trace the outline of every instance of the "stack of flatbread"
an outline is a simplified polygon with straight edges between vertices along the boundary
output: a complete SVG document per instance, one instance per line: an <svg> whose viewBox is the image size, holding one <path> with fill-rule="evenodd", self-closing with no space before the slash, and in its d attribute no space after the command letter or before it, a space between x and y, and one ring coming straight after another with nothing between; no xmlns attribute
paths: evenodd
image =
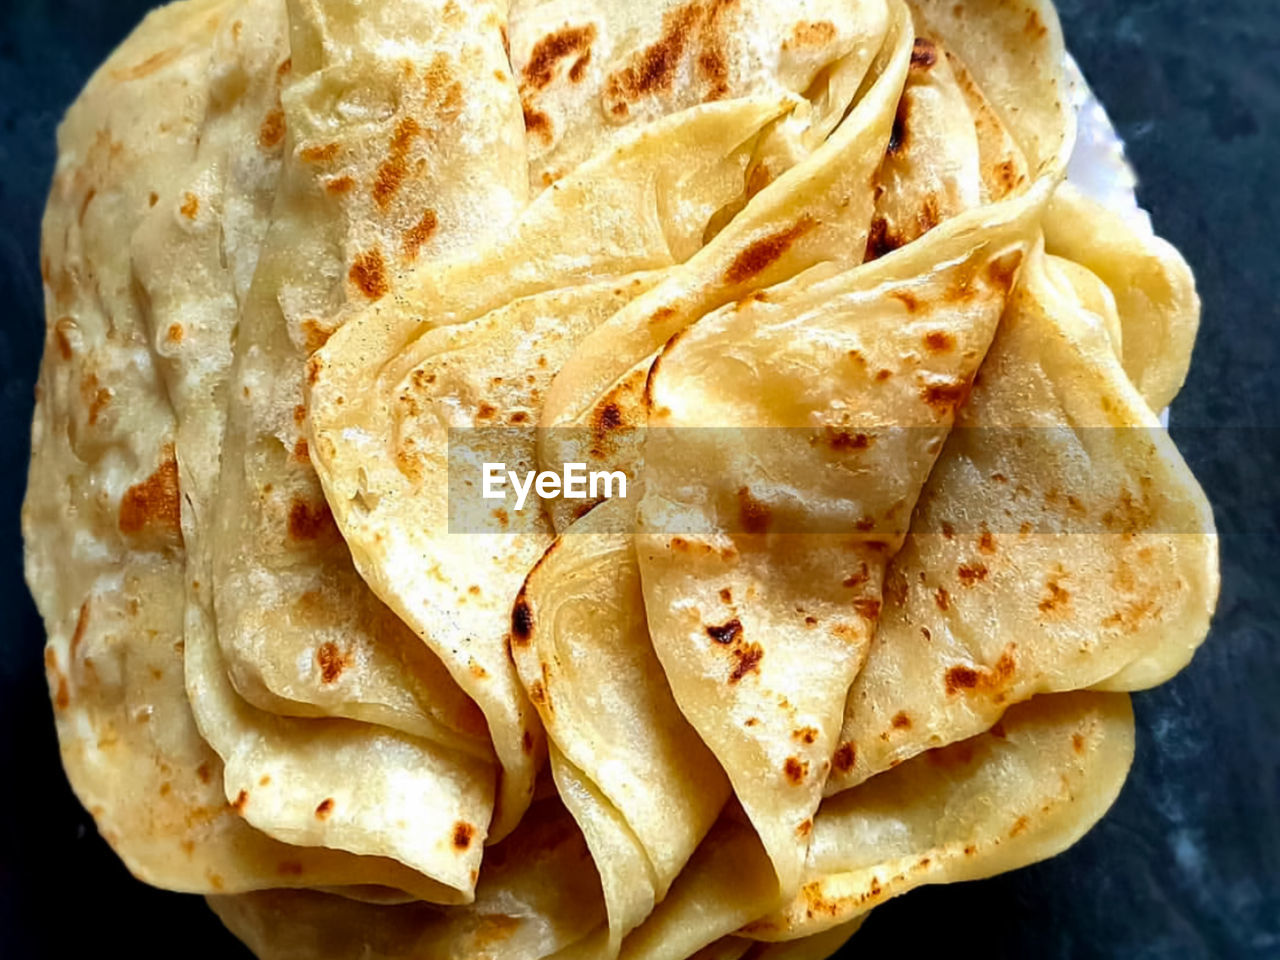
<svg viewBox="0 0 1280 960"><path fill-rule="evenodd" d="M96 73L63 122L41 253L48 322L23 520L27 576L49 631L45 659L66 773L103 835L140 880L201 895L260 958L788 958L831 956L877 904L916 886L987 876L1057 854L1091 828L1118 795L1134 752L1129 692L1159 684L1186 665L1205 636L1218 591L1217 549L1210 506L1158 420L1185 378L1200 310L1189 268L1137 211L1119 154L1093 146L1093 196L1067 182L1083 86L1068 70L1055 11L1037 0L183 0L151 14ZM579 465L627 481L627 496L494 503L479 494L478 457L520 472Z"/></svg>

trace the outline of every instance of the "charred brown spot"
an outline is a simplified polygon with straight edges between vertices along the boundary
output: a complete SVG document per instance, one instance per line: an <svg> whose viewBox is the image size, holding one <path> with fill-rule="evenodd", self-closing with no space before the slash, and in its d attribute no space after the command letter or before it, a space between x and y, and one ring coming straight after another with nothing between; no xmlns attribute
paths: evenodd
<svg viewBox="0 0 1280 960"><path fill-rule="evenodd" d="M738 492L740 526L745 532L753 534L761 534L767 531L771 521L772 512L768 505L752 497L747 487L741 487Z"/></svg>
<svg viewBox="0 0 1280 960"><path fill-rule="evenodd" d="M160 466L145 480L128 488L121 501L118 516L118 527L124 534L138 534L148 529L174 533L180 529L180 496L177 463L170 448Z"/></svg>
<svg viewBox="0 0 1280 960"><path fill-rule="evenodd" d="M345 175L327 180L324 185L325 190L332 195L342 195L351 191L355 185L354 179L348 175Z"/></svg>
<svg viewBox="0 0 1280 960"><path fill-rule="evenodd" d="M90 426L96 425L114 395L110 388L102 386L95 375L89 374L83 381L81 385L81 394L88 408L88 422Z"/></svg>
<svg viewBox="0 0 1280 960"><path fill-rule="evenodd" d="M852 433L828 427L825 432L825 440L828 447L835 451L866 450L871 444L871 439L866 433Z"/></svg>
<svg viewBox="0 0 1280 960"><path fill-rule="evenodd" d="M993 167L992 176L999 188L999 195L996 199L1004 196L1020 185L1023 179L1014 160L1008 158Z"/></svg>
<svg viewBox="0 0 1280 960"><path fill-rule="evenodd" d="M208 762L203 762L196 768L196 774L198 778L202 783L207 784L211 781L211 771Z"/></svg>
<svg viewBox="0 0 1280 960"><path fill-rule="evenodd" d="M856 760L856 745L850 741L840 744L833 756L833 766L838 772L847 773L854 767Z"/></svg>
<svg viewBox="0 0 1280 960"><path fill-rule="evenodd" d="M184 195L184 200L180 208L180 213L188 219L192 220L196 219L199 209L199 198L193 193L187 191Z"/></svg>
<svg viewBox="0 0 1280 960"><path fill-rule="evenodd" d="M864 260L870 262L877 260L901 247L903 243L902 238L893 233L887 219L881 215L877 215L872 218L869 232Z"/></svg>
<svg viewBox="0 0 1280 960"><path fill-rule="evenodd" d="M612 111L617 115L626 115L628 102L668 89L672 86L678 66L701 13L699 5L687 5L667 15L664 20L664 33L655 43L636 54L631 63L624 68L610 75L606 83L606 96L608 101L613 101Z"/></svg>
<svg viewBox="0 0 1280 960"><path fill-rule="evenodd" d="M910 729L913 724L908 714L904 711L900 711L891 719L891 724L894 729Z"/></svg>
<svg viewBox="0 0 1280 960"><path fill-rule="evenodd" d="M428 209L414 226L405 232L402 242L402 247L405 257L411 260L417 257L421 248L434 234L438 227L438 218L434 210Z"/></svg>
<svg viewBox="0 0 1280 960"><path fill-rule="evenodd" d="M988 575L988 569L984 564L978 563L961 565L957 570L957 575L964 586L971 587L986 579Z"/></svg>
<svg viewBox="0 0 1280 960"><path fill-rule="evenodd" d="M1077 753L1084 753L1085 741L1083 735L1079 733L1072 734L1072 742L1073 750Z"/></svg>
<svg viewBox="0 0 1280 960"><path fill-rule="evenodd" d="M349 280L370 300L378 300L388 292L389 286L384 260L380 249L376 248L357 254L348 273Z"/></svg>
<svg viewBox="0 0 1280 960"><path fill-rule="evenodd" d="M522 750L527 754L533 753L534 743L533 737L530 731L526 730L522 736Z"/></svg>
<svg viewBox="0 0 1280 960"><path fill-rule="evenodd" d="M936 353L944 353L951 352L955 347L955 338L950 334L944 331L931 331L924 336L924 343L927 349Z"/></svg>
<svg viewBox="0 0 1280 960"><path fill-rule="evenodd" d="M951 694L963 689L973 689L977 687L979 680L979 673L975 670L961 664L948 669L945 675L945 683L947 692Z"/></svg>
<svg viewBox="0 0 1280 960"><path fill-rule="evenodd" d="M458 821L454 826L452 834L452 841L454 848L460 851L465 850L469 848L475 831L472 825L463 821Z"/></svg>
<svg viewBox="0 0 1280 960"><path fill-rule="evenodd" d="M944 587L939 587L935 592L934 596L935 602L939 610L946 612L950 607L950 596L948 591Z"/></svg>
<svg viewBox="0 0 1280 960"><path fill-rule="evenodd" d="M517 599L513 607L512 616L512 639L514 644L522 647L528 645L533 630L534 620L532 611L525 597L521 595Z"/></svg>
<svg viewBox="0 0 1280 960"><path fill-rule="evenodd" d="M180 344L184 338L185 332L181 324L173 323L168 328L166 332L166 342L173 344Z"/></svg>
<svg viewBox="0 0 1280 960"><path fill-rule="evenodd" d="M905 306L908 312L913 313L918 311L921 305L919 301L914 295L907 291L903 290L892 291L888 294L891 298L899 301ZM880 221L887 230L887 226L881 217Z"/></svg>
<svg viewBox="0 0 1280 960"><path fill-rule="evenodd" d="M1029 827L1030 823L1029 818L1024 815L1019 816L1011 828L1008 834L1010 838L1014 838L1024 832Z"/></svg>
<svg viewBox="0 0 1280 960"><path fill-rule="evenodd" d="M793 756L787 758L784 764L783 770L788 781L794 785L800 785L808 775L809 765L808 761L802 761L798 758Z"/></svg>
<svg viewBox="0 0 1280 960"><path fill-rule="evenodd" d="M623 423L622 411L616 402L610 401L598 409L594 415L594 425L599 432L612 431L621 427Z"/></svg>
<svg viewBox="0 0 1280 960"><path fill-rule="evenodd" d="M538 136L545 144L549 144L553 141L552 125L548 115L526 104L523 108L524 123L527 133Z"/></svg>
<svg viewBox="0 0 1280 960"><path fill-rule="evenodd" d="M1149 503L1144 492L1141 503L1128 488L1122 488L1114 506L1106 510L1102 516L1102 521L1107 530L1118 533L1134 534L1149 528L1152 520Z"/></svg>
<svg viewBox="0 0 1280 960"><path fill-rule="evenodd" d="M816 741L819 731L811 726L806 726L792 732L792 737L806 744L812 744Z"/></svg>
<svg viewBox="0 0 1280 960"><path fill-rule="evenodd" d="M999 702L1004 698L1000 691L1012 678L1016 670L1016 661L1010 648L1003 651L993 668L980 670L964 665L956 665L948 669L944 675L946 691L949 695L964 690L981 690L998 695L995 701Z"/></svg>
<svg viewBox="0 0 1280 960"><path fill-rule="evenodd" d="M735 662L729 676L729 682L734 685L749 673L758 672L760 663L763 658L764 651L758 644L752 643L745 646L737 646L732 651Z"/></svg>
<svg viewBox="0 0 1280 960"><path fill-rule="evenodd" d="M236 798L230 806L238 814L243 815L244 811L247 807L249 796L247 790L241 789L238 793Z"/></svg>
<svg viewBox="0 0 1280 960"><path fill-rule="evenodd" d="M989 531L984 530L979 536L978 545L979 552L989 555L994 555L997 551L997 545L994 535Z"/></svg>
<svg viewBox="0 0 1280 960"><path fill-rule="evenodd" d="M743 634L742 623L736 618L718 626L709 626L705 628L707 635L716 643L727 645L737 642Z"/></svg>
<svg viewBox="0 0 1280 960"><path fill-rule="evenodd" d="M421 127L413 117L405 117L400 120L393 134L388 155L377 170L372 189L373 198L381 209L386 210L395 194L409 173L408 155L413 142L421 133Z"/></svg>
<svg viewBox="0 0 1280 960"><path fill-rule="evenodd" d="M729 74L728 67L724 53L718 48L710 48L701 52L698 57L697 63L700 76L709 86L708 92L704 99L709 101L723 98L729 92Z"/></svg>
<svg viewBox="0 0 1280 960"><path fill-rule="evenodd" d="M258 137L259 145L264 149L271 149L277 146L282 142L285 132L285 120L283 112L280 108L273 108L265 117L260 127Z"/></svg>
<svg viewBox="0 0 1280 960"><path fill-rule="evenodd" d="M288 535L295 541L314 541L336 529L333 518L327 503L312 503L302 498L295 497L291 505L288 520Z"/></svg>
<svg viewBox="0 0 1280 960"><path fill-rule="evenodd" d="M332 331L315 318L304 318L300 324L306 349L309 354L314 353L327 343ZM303 411L305 417L305 407Z"/></svg>
<svg viewBox="0 0 1280 960"><path fill-rule="evenodd" d="M324 820L328 818L334 809L335 802L333 798L326 798L315 808L315 815L317 819Z"/></svg>
<svg viewBox="0 0 1280 960"><path fill-rule="evenodd" d="M853 601L853 607L860 617L868 621L875 621L879 616L881 609L881 601L874 598L858 598Z"/></svg>
<svg viewBox="0 0 1280 960"><path fill-rule="evenodd" d="M57 687L54 702L55 708L59 710L64 710L70 705L70 696L67 678L63 675L59 674L57 680Z"/></svg>
<svg viewBox="0 0 1280 960"><path fill-rule="evenodd" d="M721 589L719 593L720 598L723 603L728 604L732 603L732 594L731 589L726 587Z"/></svg>
<svg viewBox="0 0 1280 960"><path fill-rule="evenodd" d="M678 311L673 307L668 305L658 308L651 316L649 322L654 325L663 325L675 317Z"/></svg>
<svg viewBox="0 0 1280 960"><path fill-rule="evenodd" d="M591 61L591 53L588 51L578 58L570 68L569 75L571 82L578 83L583 79L587 67Z"/></svg>
<svg viewBox="0 0 1280 960"><path fill-rule="evenodd" d="M780 259L796 242L815 227L818 222L806 214L790 227L755 241L738 254L725 273L725 280L732 285L737 285L754 278Z"/></svg>
<svg viewBox="0 0 1280 960"><path fill-rule="evenodd" d="M552 82L556 66L560 60L576 55L578 58L571 68L570 76L575 82L579 80L590 56L590 48L596 37L597 30L594 23L579 27L567 27L540 39L532 49L529 60L523 71L523 82L534 89L542 89Z"/></svg>
<svg viewBox="0 0 1280 960"><path fill-rule="evenodd" d="M791 47L814 47L829 43L836 38L837 32L835 25L829 21L803 21L796 24L788 41L784 42L784 49Z"/></svg>
<svg viewBox="0 0 1280 960"><path fill-rule="evenodd" d="M316 659L320 668L322 683L329 684L336 682L340 677L349 662L337 645L331 641L325 641L317 650Z"/></svg>
<svg viewBox="0 0 1280 960"><path fill-rule="evenodd" d="M936 45L925 37L915 37L911 58L911 67L927 70L936 64L938 51Z"/></svg>
<svg viewBox="0 0 1280 960"><path fill-rule="evenodd" d="M299 438L295 443L293 451L293 456L295 460L306 463L310 462L308 441L304 438Z"/></svg>
<svg viewBox="0 0 1280 960"><path fill-rule="evenodd" d="M1039 603L1037 608L1043 613L1051 613L1070 602L1070 593L1060 585L1057 579L1050 579L1046 584L1046 593Z"/></svg>
<svg viewBox="0 0 1280 960"><path fill-rule="evenodd" d="M886 152L887 156L894 157L905 151L909 144L909 123L910 101L906 96L899 100Z"/></svg>
<svg viewBox="0 0 1280 960"><path fill-rule="evenodd" d="M73 348L67 331L75 327L75 322L69 317L61 317L54 326L54 339L63 360L69 361L73 355Z"/></svg>
<svg viewBox="0 0 1280 960"><path fill-rule="evenodd" d="M74 661L76 657L78 648L82 642L89 622L90 602L87 598L82 604L80 609L69 647L69 660ZM47 653L52 653L51 649Z"/></svg>
<svg viewBox="0 0 1280 960"><path fill-rule="evenodd" d="M796 833L801 837L807 837L812 830L812 819L807 818L796 827Z"/></svg>
<svg viewBox="0 0 1280 960"><path fill-rule="evenodd" d="M299 156L304 162L315 165L329 163L335 159L340 149L339 143L330 143L322 146L311 146L305 147L300 151Z"/></svg>
<svg viewBox="0 0 1280 960"><path fill-rule="evenodd" d="M936 411L942 414L950 414L965 402L971 388L971 383L967 380L945 383L928 383L921 389L921 399Z"/></svg>

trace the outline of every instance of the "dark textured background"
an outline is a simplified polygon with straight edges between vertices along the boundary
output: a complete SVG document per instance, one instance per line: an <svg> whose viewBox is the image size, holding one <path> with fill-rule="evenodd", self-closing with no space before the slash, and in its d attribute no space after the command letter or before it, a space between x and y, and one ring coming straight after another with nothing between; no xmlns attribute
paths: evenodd
<svg viewBox="0 0 1280 960"><path fill-rule="evenodd" d="M848 953L979 951L986 956L1126 958L1280 957L1280 588L1280 417L1275 408L1280 392L1280 200L1280 0L1061 0L1068 43L1124 136L1158 231L1181 249L1197 272L1205 316L1189 382L1173 408L1173 430L1217 509L1222 538L1223 591L1212 636L1191 667L1172 683L1136 698L1138 749L1134 770L1116 807L1084 841L1056 860L992 880L917 891L876 911ZM39 220L54 158L54 125L90 72L150 6L147 0L0 0L0 504L0 910L0 958L128 956L242 959L246 955L196 899L154 891L130 879L75 801L61 772L41 663L42 629L22 581L18 511L25 480L32 390L44 329L37 255Z"/></svg>

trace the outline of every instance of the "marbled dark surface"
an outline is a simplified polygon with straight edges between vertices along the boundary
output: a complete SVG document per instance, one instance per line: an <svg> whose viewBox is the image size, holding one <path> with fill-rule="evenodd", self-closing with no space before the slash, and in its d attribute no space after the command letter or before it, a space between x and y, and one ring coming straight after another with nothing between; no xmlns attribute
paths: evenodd
<svg viewBox="0 0 1280 960"><path fill-rule="evenodd" d="M1190 380L1173 408L1174 432L1214 503L1222 530L1223 593L1212 635L1192 666L1174 682L1136 698L1140 742L1134 770L1116 807L1084 841L1056 860L992 880L917 891L878 910L855 940L849 956L960 951L989 956L1136 958L1280 957L1280 501L1280 272L1276 265L1280 219L1280 2L1276 0L1064 0L1059 4L1070 46L1116 122L1142 180L1140 193L1160 232L1183 251L1197 272L1205 315ZM36 237L52 162L54 124L90 72L150 4L146 0L0 0L0 504L0 781L0 958L30 958L127 955L138 958L246 956L197 899L153 891L129 878L70 794L60 770L41 664L42 629L22 581L18 509L24 485L32 391L43 326Z"/></svg>

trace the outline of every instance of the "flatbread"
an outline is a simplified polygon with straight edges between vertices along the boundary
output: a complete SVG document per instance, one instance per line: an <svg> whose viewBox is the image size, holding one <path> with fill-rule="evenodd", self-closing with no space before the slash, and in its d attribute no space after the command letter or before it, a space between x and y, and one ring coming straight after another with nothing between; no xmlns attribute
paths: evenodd
<svg viewBox="0 0 1280 960"><path fill-rule="evenodd" d="M954 133L955 114L967 119L966 101L938 44L900 31L895 56L911 63L880 166L867 256L884 260L831 277L834 260L781 285L706 314L668 342L649 372L645 399L650 431L645 451L638 551L650 632L680 708L719 759L774 862L783 891L797 889L812 823L838 745L837 731L850 685L862 664L879 613L884 566L900 546L911 510L990 341L1043 206L1063 173L1071 126L1054 100L1059 80L1047 69L1025 96L1046 114L1059 113L1059 142L1029 186L1001 203L972 209L981 196L980 151L971 120L965 137ZM799 180L798 211L810 183ZM816 220L813 231L841 229ZM771 188L781 189L798 167Z"/></svg>
<svg viewBox="0 0 1280 960"><path fill-rule="evenodd" d="M515 833L489 851L473 904L444 910L425 904L381 907L310 891L273 891L237 896L209 897L209 903L224 924L262 960L347 960L357 956L367 960L469 960L482 956L492 960L527 960L545 956L584 937L604 916L596 876L582 836L557 800L534 803Z"/></svg>
<svg viewBox="0 0 1280 960"><path fill-rule="evenodd" d="M1036 698L1009 711L1000 727L971 739L932 751L826 803L816 821L806 883L796 898L779 912L750 924L743 933L768 940L810 936L844 923L892 897L922 885L976 879L1011 870L1055 855L1074 843L1101 818L1117 797L1133 760L1134 730L1130 699L1124 694L1072 693Z"/></svg>
<svg viewBox="0 0 1280 960"><path fill-rule="evenodd" d="M621 136L629 125L648 123L702 103L786 92L804 95L809 104L794 121L783 121L772 149L801 149L821 140L844 112L880 45L887 17L885 0L807 0L785 4L756 0L722 3L699 0L668 0L639 4L620 0L560 2L517 0L512 5L509 29L512 64L519 82L529 146L530 190L545 189ZM769 170L767 147L752 168L757 185L782 171L775 162Z"/></svg>
<svg viewBox="0 0 1280 960"><path fill-rule="evenodd" d="M50 630L46 662L68 775L110 842L144 880L206 894L230 928L263 957L801 960L838 950L877 903L921 885L983 876L1052 855L1082 835L1115 799L1133 753L1127 692L1163 681L1187 664L1204 637L1219 584L1212 511L1154 416L1183 380L1200 307L1185 263L1129 209L1112 215L1066 183L1082 80L1067 72L1053 8L1035 0L799 0L664 0L647 6L609 0L188 0L152 17L93 80L65 123L41 256L50 316L24 516L28 577ZM494 459L519 472L575 462L624 474L629 497L529 497L522 509L481 498L475 468Z"/></svg>
<svg viewBox="0 0 1280 960"><path fill-rule="evenodd" d="M1210 507L1183 460L1120 365L1103 324L1052 278L1039 251L1028 265L971 395L931 475L912 521L912 536L889 570L880 625L863 669L850 691L829 793L851 786L923 750L977 733L993 724L1007 707L1035 694L1100 685L1113 690L1136 689L1174 674L1204 639L1218 591L1217 541Z"/></svg>
<svg viewBox="0 0 1280 960"><path fill-rule="evenodd" d="M537 408L550 376L584 335L653 282L638 274L669 265L675 249L700 236L707 219L740 189L751 133L782 112L789 101L773 98L717 103L629 138L538 198L502 240L413 275L402 292L355 315L313 358L309 367L311 425L317 467L336 520L364 577L397 614L415 629L485 712L496 751L504 767L504 803L515 818L533 786L532 772L542 753L542 731L506 650L511 605L526 573L550 541L550 526L535 503L521 516L499 515L499 525L449 532L449 429L474 436L480 427L507 428L497 436L510 468L534 460ZM596 231L576 235L583 256L548 238L559 234L566 210L596 208ZM634 209L654 209L653 218L635 218ZM653 201L660 193L671 202L666 212ZM690 149L664 154L676 142Z"/></svg>
<svg viewBox="0 0 1280 960"><path fill-rule="evenodd" d="M196 143L204 119L228 110L207 128L214 141L263 122L258 91L227 99L217 95L222 66L211 63L256 5L199 2L175 5L151 15L95 75L60 129L58 168L43 229L42 264L51 321L39 389L28 497L23 511L28 580L50 631L46 657L65 767L77 793L132 873L158 886L194 892L242 891L267 887L364 885L400 888L425 897L442 897L440 885L390 860L283 844L252 829L225 800L221 761L199 736L187 698L183 669L184 550L173 416L161 371L149 349L148 304L132 280L129 235L146 233L148 218L167 217L197 234L206 227L186 196L190 177L211 159ZM255 36L273 49L269 19ZM243 236L231 248L247 256L253 241ZM252 58L264 51L247 42L243 55Z"/></svg>
<svg viewBox="0 0 1280 960"><path fill-rule="evenodd" d="M584 830L601 874L610 922L607 954L615 955L623 935L640 923L663 897L716 818L729 795L729 785L716 760L679 711L650 640L632 535L633 507L621 499L601 504L554 541L528 576L516 601L511 645L516 664L554 745L551 764L560 792Z"/></svg>
<svg viewBox="0 0 1280 960"><path fill-rule="evenodd" d="M1044 227L1046 248L1050 253L1077 262L1097 275L1114 294L1123 334L1122 357L1126 373L1156 413L1169 406L1185 380L1199 323L1200 302L1191 270L1179 252L1165 240L1136 228L1131 221L1096 202L1071 184L1062 185L1046 212Z"/></svg>

